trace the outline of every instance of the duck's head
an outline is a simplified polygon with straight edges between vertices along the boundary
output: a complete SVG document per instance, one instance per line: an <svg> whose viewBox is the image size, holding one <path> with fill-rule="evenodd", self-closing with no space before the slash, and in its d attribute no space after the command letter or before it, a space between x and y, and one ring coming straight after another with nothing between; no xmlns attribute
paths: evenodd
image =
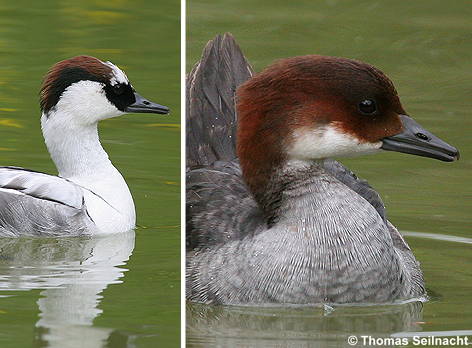
<svg viewBox="0 0 472 348"><path fill-rule="evenodd" d="M169 108L149 101L142 97L136 92L123 71L110 62L103 62L96 58L88 56L77 56L57 63L50 69L43 81L40 94L40 105L43 117L48 118L56 116L55 114L65 113L74 116L74 121L80 124L92 124L104 119L119 116L125 113L146 113L169 114Z"/></svg>
<svg viewBox="0 0 472 348"><path fill-rule="evenodd" d="M403 152L448 161L456 160L459 154L457 150L421 127L418 123L409 117L402 106L394 86L387 76L373 66L357 61L344 58L310 55L280 60L252 78L240 87L237 94L238 128L238 152L245 177L252 189L267 182L268 173L289 160L309 161L327 158L373 153L383 150Z"/></svg>

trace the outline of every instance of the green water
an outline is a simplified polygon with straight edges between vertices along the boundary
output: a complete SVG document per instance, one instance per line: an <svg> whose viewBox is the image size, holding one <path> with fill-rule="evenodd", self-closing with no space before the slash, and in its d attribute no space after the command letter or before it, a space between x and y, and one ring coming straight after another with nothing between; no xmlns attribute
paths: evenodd
<svg viewBox="0 0 472 348"><path fill-rule="evenodd" d="M471 131L472 53L472 7L469 1L446 2L437 0L405 1L302 1L290 2L279 0L227 0L219 1L189 0L187 7L187 72L199 58L204 44L216 34L229 32L233 34L257 72L278 58L308 54L320 54L349 57L365 61L382 69L394 81L406 111L426 128L461 150L460 162L448 163L397 153L387 153L342 161L360 176L367 179L381 194L387 207L388 217L400 230L421 232L471 238L472 159ZM266 309L198 306L189 305L187 319L187 340L190 346L227 346L252 347L257 346L280 347L345 346L349 335L389 335L404 332L433 332L445 334L453 330L467 330L472 339L472 244L406 236L408 242L421 263L431 300L422 305L401 305L370 308L336 308L332 311L316 309Z"/></svg>
<svg viewBox="0 0 472 348"><path fill-rule="evenodd" d="M100 239L38 239L0 240L0 347L178 347L180 340L180 51L180 4L177 0L141 1L30 1L0 1L0 164L20 166L55 174L56 170L49 157L40 132L38 94L42 77L50 66L60 60L81 54L86 54L111 61L124 69L137 91L148 99L171 107L171 116L136 114L102 122L100 126L101 139L114 164L126 179L135 200L138 227L135 233Z"/></svg>

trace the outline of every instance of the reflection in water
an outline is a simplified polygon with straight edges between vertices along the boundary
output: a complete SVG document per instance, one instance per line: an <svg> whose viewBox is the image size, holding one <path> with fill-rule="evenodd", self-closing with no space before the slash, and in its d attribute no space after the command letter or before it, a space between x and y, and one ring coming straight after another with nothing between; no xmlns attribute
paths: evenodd
<svg viewBox="0 0 472 348"><path fill-rule="evenodd" d="M37 302L40 312L40 318L37 322L37 339L42 346L67 348L80 346L89 347L102 347L111 333L111 329L92 327L93 321L102 311L97 307L102 297L100 293L110 284L119 283L126 269L118 267L126 264L134 248L135 231L130 231L125 233L102 237L43 239L34 238L0 239L0 290L14 290L43 289Z"/></svg>
<svg viewBox="0 0 472 348"><path fill-rule="evenodd" d="M422 315L422 301L401 304L380 306L342 306L334 308L304 308L300 307L290 308L256 308L250 307L216 306L193 304L187 306L187 343L192 346L207 345L226 346L270 346L284 343L288 346L310 346L330 342L330 346L347 346L347 336L353 335L389 336L393 332L420 331L419 323Z"/></svg>

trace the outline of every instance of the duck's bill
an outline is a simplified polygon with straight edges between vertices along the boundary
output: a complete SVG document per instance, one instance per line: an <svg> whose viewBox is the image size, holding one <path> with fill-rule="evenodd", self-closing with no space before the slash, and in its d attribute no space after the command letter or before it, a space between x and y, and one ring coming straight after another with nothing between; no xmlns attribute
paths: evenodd
<svg viewBox="0 0 472 348"><path fill-rule="evenodd" d="M135 97L136 101L132 104L125 108L125 111L131 113L149 113L164 114L168 114L170 111L168 107L152 102L135 93Z"/></svg>
<svg viewBox="0 0 472 348"><path fill-rule="evenodd" d="M403 125L403 132L393 136L382 139L382 144L381 148L388 151L394 151L432 158L444 161L449 162L459 159L459 151L454 147L450 145L426 130L424 128L411 118L405 115L399 115Z"/></svg>

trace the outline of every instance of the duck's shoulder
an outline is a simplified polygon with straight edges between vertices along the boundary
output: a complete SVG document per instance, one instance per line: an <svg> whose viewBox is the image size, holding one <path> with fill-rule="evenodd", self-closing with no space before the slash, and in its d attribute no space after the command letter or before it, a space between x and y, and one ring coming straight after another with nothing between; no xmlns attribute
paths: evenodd
<svg viewBox="0 0 472 348"><path fill-rule="evenodd" d="M211 165L195 167L187 170L187 195L186 199L187 219L187 248L192 249L215 246L235 240L239 240L249 235L255 234L266 226L260 210L252 195L243 180L239 164L236 160L231 162L217 161Z"/></svg>

